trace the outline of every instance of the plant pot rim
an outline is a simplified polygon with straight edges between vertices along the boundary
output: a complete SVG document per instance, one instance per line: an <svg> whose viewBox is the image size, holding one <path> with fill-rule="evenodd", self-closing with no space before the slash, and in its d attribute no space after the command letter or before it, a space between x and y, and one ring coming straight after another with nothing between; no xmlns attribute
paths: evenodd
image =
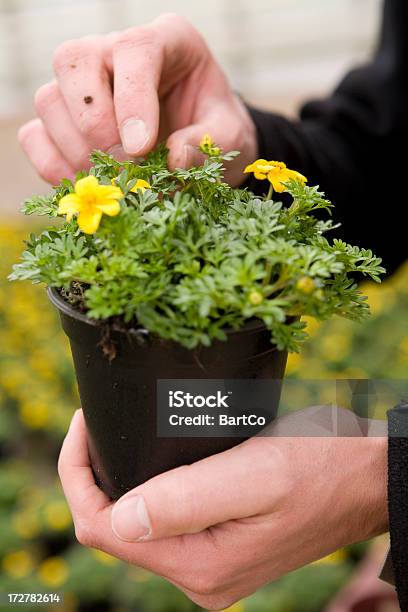
<svg viewBox="0 0 408 612"><path fill-rule="evenodd" d="M47 293L48 297L54 306L68 316L93 327L100 327L106 323L106 319L99 320L90 318L85 314L78 311L65 300L61 296L57 287L47 287ZM247 321L240 329L224 328L224 332L229 336L242 333L256 331L261 329L265 329L265 325L263 321L259 319L255 319ZM134 330L146 336L152 334L146 329L142 327Z"/></svg>

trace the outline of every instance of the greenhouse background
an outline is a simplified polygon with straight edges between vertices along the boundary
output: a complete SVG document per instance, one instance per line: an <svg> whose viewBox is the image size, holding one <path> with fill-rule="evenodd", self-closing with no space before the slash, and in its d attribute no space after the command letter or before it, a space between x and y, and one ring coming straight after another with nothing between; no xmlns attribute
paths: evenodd
<svg viewBox="0 0 408 612"><path fill-rule="evenodd" d="M19 202L30 194L47 190L47 186L38 179L19 150L15 135L19 125L32 115L32 97L36 88L51 77L52 50L62 40L94 33L102 33L143 23L166 10L186 15L203 32L235 88L250 102L293 116L303 100L325 95L351 66L366 60L374 50L380 14L380 0L208 0L202 3L176 0L171 4L157 0L0 0L0 165L2 192L0 215L0 243L2 255L0 266L0 592L57 591L65 594L64 604L49 610L172 612L187 612L199 609L168 583L136 567L128 566L101 552L85 549L75 542L71 519L55 472L61 442L73 412L79 405L67 343L61 332L57 318L40 287L8 283L5 279L21 250L28 223L18 215ZM408 303L408 268L403 267L381 287L365 285L375 316L361 327L337 319L319 327L310 322L311 340L300 356L291 357L287 371L291 377L316 378L403 378L408 364L408 322L404 316ZM361 563L367 566L372 558L380 559L387 547L386 537L374 542L353 546L291 574L232 607L230 612L316 612L330 609L330 601L348 583ZM384 598L385 611L397 610L392 598Z"/></svg>

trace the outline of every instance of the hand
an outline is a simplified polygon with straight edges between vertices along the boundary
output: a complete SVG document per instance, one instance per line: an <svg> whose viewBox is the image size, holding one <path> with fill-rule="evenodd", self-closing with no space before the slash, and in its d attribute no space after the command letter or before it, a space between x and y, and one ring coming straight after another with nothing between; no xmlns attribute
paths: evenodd
<svg viewBox="0 0 408 612"><path fill-rule="evenodd" d="M181 589L200 606L210 609L224 608L253 592L262 585L350 543L369 538L387 530L386 489L387 438L255 437L228 451L160 475L129 492L114 504L95 484L89 463L84 419L81 411L76 411L63 446L59 462L59 473L72 513L78 540L84 545L96 548L165 577Z"/></svg>
<svg viewBox="0 0 408 612"><path fill-rule="evenodd" d="M167 140L170 168L187 167L199 163L200 155L196 148L203 135L208 132L224 151L241 150L241 156L227 165L227 178L231 184L238 185L243 181L242 169L257 157L257 145L254 125L244 105L232 92L226 78L198 31L182 17L167 13L147 25L109 34L68 41L58 47L53 58L56 80L41 87L35 95L35 106L39 118L29 122L20 129L19 138L22 147L41 176L52 184L64 177L72 178L77 170L89 167L88 156L92 149L99 149L110 152L120 160L134 156L143 156L153 148L158 141Z"/></svg>
<svg viewBox="0 0 408 612"><path fill-rule="evenodd" d="M387 553L389 549L389 543L388 538L384 539L380 538L374 541L364 558L356 568L352 578L336 595L324 612L342 612L378 610L379 611L398 612L399 608L397 595L394 587L378 578L379 570L383 564Z"/></svg>

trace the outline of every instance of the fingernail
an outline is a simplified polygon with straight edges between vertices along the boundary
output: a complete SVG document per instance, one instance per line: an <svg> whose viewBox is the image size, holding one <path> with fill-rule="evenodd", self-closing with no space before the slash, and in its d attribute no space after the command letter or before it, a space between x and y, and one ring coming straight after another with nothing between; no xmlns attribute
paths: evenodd
<svg viewBox="0 0 408 612"><path fill-rule="evenodd" d="M112 529L116 537L123 541L134 542L147 540L151 535L151 526L145 502L142 496L134 496L117 501L112 511L111 522Z"/></svg>
<svg viewBox="0 0 408 612"><path fill-rule="evenodd" d="M128 154L136 154L143 150L149 139L149 134L146 125L143 120L135 119L129 119L121 126L121 135L123 147Z"/></svg>
<svg viewBox="0 0 408 612"><path fill-rule="evenodd" d="M118 161L125 161L129 159L129 156L125 151L122 146L122 145L119 144L112 147L108 150L108 154L112 156Z"/></svg>

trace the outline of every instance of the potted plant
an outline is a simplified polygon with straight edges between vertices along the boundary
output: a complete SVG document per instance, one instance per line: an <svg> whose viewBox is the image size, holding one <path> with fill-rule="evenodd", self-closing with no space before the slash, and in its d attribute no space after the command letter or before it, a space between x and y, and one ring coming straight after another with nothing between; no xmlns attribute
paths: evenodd
<svg viewBox="0 0 408 612"><path fill-rule="evenodd" d="M114 158L97 150L92 155L93 168L77 175L75 183L64 179L49 196L31 198L24 203L23 212L64 219L36 236L31 235L20 263L15 265L10 278L47 284L50 298L59 311L63 327L69 338L88 432L90 457L98 484L113 499L158 473L226 449L239 442L241 437L158 437L156 406L158 380L257 379L283 380L287 351L296 351L306 335L300 316L307 314L322 320L335 314L357 320L367 317L370 309L353 280L356 272L378 281L383 269L371 251L351 246L338 239L328 240L324 235L336 227L330 219L320 219L316 211L330 211L332 205L316 187L307 187L305 177L279 162L258 160L244 170L269 183L269 192L261 199L246 189L234 189L223 181L224 164L238 153L225 154L206 135L199 147L205 158L202 166L171 171L167 167L167 151L162 145L140 162L118 162ZM291 194L289 206L273 199L273 191ZM270 414L272 419L279 400L275 396Z"/></svg>

